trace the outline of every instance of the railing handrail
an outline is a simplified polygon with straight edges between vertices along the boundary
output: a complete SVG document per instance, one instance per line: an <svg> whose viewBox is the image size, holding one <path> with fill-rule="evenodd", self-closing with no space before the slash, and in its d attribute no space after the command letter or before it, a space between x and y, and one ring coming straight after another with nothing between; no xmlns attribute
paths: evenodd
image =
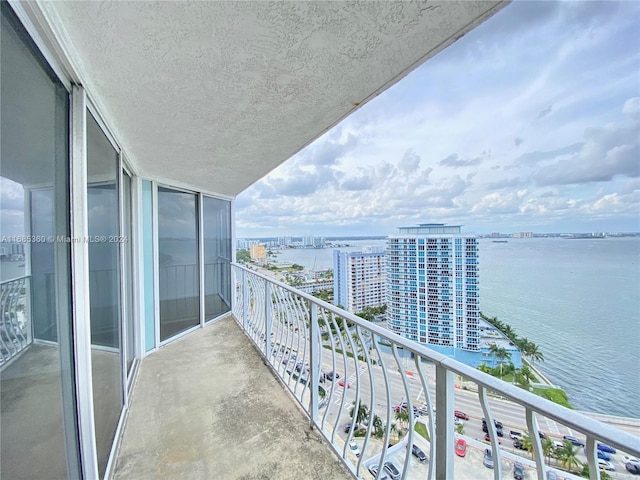
<svg viewBox="0 0 640 480"><path fill-rule="evenodd" d="M613 446L636 456L640 456L640 438L543 398L478 370L403 337L302 291L278 281L261 273L236 263L231 264L236 267L265 280L329 311L392 342L401 347L428 360L478 384L544 416L576 430L582 433L590 435Z"/></svg>
<svg viewBox="0 0 640 480"><path fill-rule="evenodd" d="M33 275L25 275L17 277L11 279L2 281L0 282L0 286L20 280L28 278L29 278Z"/></svg>

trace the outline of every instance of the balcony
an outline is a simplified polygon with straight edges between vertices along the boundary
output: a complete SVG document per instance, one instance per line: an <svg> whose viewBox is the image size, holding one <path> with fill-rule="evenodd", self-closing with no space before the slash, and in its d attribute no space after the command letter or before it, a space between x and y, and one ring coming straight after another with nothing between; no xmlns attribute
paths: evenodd
<svg viewBox="0 0 640 480"><path fill-rule="evenodd" d="M628 432L637 432L637 425L633 424L616 428L555 404L405 339L381 327L238 265L233 265L236 289L233 313L269 368L282 382L306 415L315 432L323 437L355 478L372 478L371 469L391 461L401 473L401 478L455 478L502 478L517 459L531 472L531 477L546 478L546 472L560 467L545 463L546 444L538 435L544 433L554 439L561 439L564 434L577 436L585 441L586 449L578 453L590 467L592 480L599 478L596 443L603 442L631 455L640 454L640 439ZM494 410L507 428L530 433L533 456L513 449L494 426L488 429L489 442L476 439L473 423L479 423L481 418L495 419ZM468 434L454 433L454 409L469 412ZM460 459L454 455L454 443L459 437L467 440L470 459ZM480 467L483 448L492 448L495 462L493 472ZM417 445L427 456L421 463L406 445ZM354 442L361 454L356 457L348 446ZM398 411L416 411L416 415L397 415ZM469 471L469 464L477 457L479 462ZM353 411L357 418L357 428L350 416Z"/></svg>

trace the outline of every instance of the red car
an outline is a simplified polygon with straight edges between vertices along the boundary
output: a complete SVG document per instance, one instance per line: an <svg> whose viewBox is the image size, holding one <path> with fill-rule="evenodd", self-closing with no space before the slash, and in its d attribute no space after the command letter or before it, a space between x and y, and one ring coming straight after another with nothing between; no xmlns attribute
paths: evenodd
<svg viewBox="0 0 640 480"><path fill-rule="evenodd" d="M486 433L484 437L484 440L488 442L490 442L490 438L488 433ZM501 441L499 437L498 439L498 443L501 444Z"/></svg>
<svg viewBox="0 0 640 480"><path fill-rule="evenodd" d="M456 410L454 411L454 415L457 419L458 418L465 420L469 420L469 416L465 413L461 411Z"/></svg>
<svg viewBox="0 0 640 480"><path fill-rule="evenodd" d="M345 386L345 382L344 379L343 379L338 382L339 386L343 387ZM350 389L350 385L348 382L346 385L347 390L349 387Z"/></svg>
<svg viewBox="0 0 640 480"><path fill-rule="evenodd" d="M461 438L460 438L456 441L455 452L459 457L464 457L466 453L466 449L467 445L465 440Z"/></svg>

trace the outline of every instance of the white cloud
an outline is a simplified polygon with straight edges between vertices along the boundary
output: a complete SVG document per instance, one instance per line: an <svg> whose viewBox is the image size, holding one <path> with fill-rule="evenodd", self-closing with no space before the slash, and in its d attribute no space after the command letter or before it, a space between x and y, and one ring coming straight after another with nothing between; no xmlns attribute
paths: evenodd
<svg viewBox="0 0 640 480"><path fill-rule="evenodd" d="M566 231L593 223L593 230L633 230L638 228L640 159L640 52L637 48L640 12L639 2L515 2L346 119L340 125L239 196L236 205L238 235L267 235L271 232L330 234L336 232L358 234L389 234L396 226L424 221L460 222L477 231L492 231L526 226L529 231Z"/></svg>

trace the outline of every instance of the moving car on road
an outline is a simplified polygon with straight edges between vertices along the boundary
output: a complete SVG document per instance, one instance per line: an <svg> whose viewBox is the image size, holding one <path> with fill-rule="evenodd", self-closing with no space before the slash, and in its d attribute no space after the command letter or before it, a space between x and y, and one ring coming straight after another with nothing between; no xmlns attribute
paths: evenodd
<svg viewBox="0 0 640 480"><path fill-rule="evenodd" d="M488 442L490 442L490 437L488 433L486 433L484 437L484 440ZM499 437L498 439L498 443L501 444L501 441Z"/></svg>
<svg viewBox="0 0 640 480"><path fill-rule="evenodd" d="M461 411L457 410L454 411L454 416L457 418L464 420L469 420L469 416L465 413Z"/></svg>
<svg viewBox="0 0 640 480"><path fill-rule="evenodd" d="M564 435L562 440L570 442L572 445L580 447L584 447L585 445L586 444L574 436L570 435Z"/></svg>

